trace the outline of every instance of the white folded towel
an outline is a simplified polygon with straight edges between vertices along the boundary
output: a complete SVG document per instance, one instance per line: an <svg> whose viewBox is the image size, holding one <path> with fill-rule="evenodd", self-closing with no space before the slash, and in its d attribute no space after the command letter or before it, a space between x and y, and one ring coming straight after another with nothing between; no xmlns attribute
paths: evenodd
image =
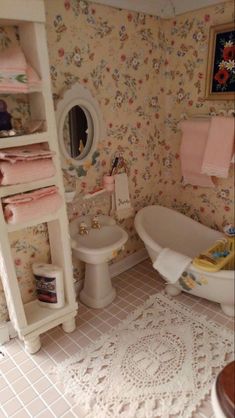
<svg viewBox="0 0 235 418"><path fill-rule="evenodd" d="M121 219L125 219L134 215L134 210L131 204L129 193L128 182L128 178L126 173L120 173L122 174L117 174L114 176L115 180L115 195L116 213L116 217L121 220Z"/></svg>
<svg viewBox="0 0 235 418"><path fill-rule="evenodd" d="M192 261L191 258L183 254L174 251L168 248L164 248L159 254L156 260L153 264L153 267L167 280L172 283L175 283L181 276L183 272L189 265Z"/></svg>

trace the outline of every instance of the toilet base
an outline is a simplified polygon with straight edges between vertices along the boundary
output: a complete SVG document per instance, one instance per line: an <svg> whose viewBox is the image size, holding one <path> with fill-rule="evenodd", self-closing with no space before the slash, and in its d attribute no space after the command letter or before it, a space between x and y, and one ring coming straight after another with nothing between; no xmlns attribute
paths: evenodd
<svg viewBox="0 0 235 418"><path fill-rule="evenodd" d="M216 388L216 381L215 381L212 388L211 395L211 400L213 411L215 415L215 418L226 418L226 417L223 412L221 408L220 404L217 397Z"/></svg>
<svg viewBox="0 0 235 418"><path fill-rule="evenodd" d="M109 271L108 263L96 264L92 264L86 263L85 271L85 275L84 286L79 296L81 301L82 302L89 307L94 308L103 308L110 304L114 300L116 296L116 290L112 285L110 276Z"/></svg>

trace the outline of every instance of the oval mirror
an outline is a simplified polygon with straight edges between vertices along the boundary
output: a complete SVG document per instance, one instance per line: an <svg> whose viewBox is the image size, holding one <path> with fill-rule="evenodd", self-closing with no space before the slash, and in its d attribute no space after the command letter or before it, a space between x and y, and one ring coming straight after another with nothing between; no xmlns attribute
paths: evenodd
<svg viewBox="0 0 235 418"><path fill-rule="evenodd" d="M65 168L72 165L77 166L83 164L85 159L89 158L96 148L98 140L104 135L104 130L103 121L98 103L92 96L89 91L82 86L75 83L64 95L63 99L59 101L56 112L59 142L62 159L62 167Z"/></svg>

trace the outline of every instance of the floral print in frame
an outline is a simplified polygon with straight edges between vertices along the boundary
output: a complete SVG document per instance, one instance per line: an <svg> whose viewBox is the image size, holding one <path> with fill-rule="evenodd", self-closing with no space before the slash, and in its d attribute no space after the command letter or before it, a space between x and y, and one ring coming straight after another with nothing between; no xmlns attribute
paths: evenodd
<svg viewBox="0 0 235 418"><path fill-rule="evenodd" d="M235 88L235 30L234 23L222 24L224 25L213 26L210 28L209 49L208 61L206 91L208 99L234 100Z"/></svg>

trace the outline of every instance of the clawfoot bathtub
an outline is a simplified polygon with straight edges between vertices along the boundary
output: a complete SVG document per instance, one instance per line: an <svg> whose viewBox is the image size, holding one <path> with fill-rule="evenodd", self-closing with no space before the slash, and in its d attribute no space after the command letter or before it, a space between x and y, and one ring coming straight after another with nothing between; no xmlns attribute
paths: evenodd
<svg viewBox="0 0 235 418"><path fill-rule="evenodd" d="M188 256L192 259L208 248L213 245L216 240L224 236L224 234L209 228L174 210L158 205L154 205L145 207L138 212L135 218L135 227L138 234L143 241L153 263L155 262L160 252L163 248L169 248L180 253ZM174 285L169 283L166 287L166 291L171 295L177 295L182 290L197 296L220 303L223 312L229 316L234 316L234 270L221 270L211 273L197 268L191 263Z"/></svg>

